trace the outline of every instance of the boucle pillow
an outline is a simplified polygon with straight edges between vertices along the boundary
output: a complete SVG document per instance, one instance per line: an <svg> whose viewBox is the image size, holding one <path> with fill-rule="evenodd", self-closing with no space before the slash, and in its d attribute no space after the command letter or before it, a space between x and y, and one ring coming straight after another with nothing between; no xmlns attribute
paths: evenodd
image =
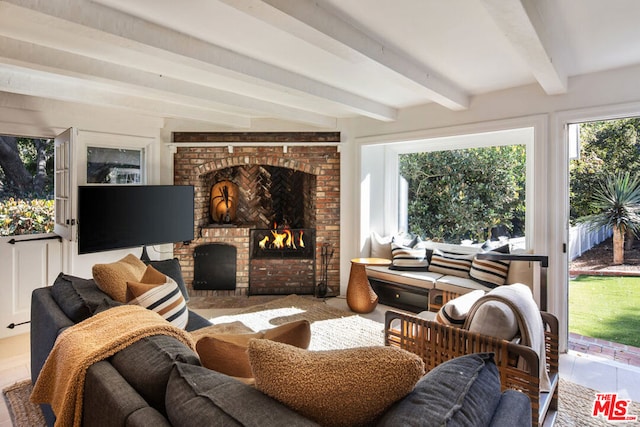
<svg viewBox="0 0 640 427"><path fill-rule="evenodd" d="M157 271L153 266L149 265L139 282L127 281L127 291L126 296L128 304L133 304L141 306L157 313L173 325L184 330L188 322L189 313L183 295L175 281L169 277Z"/></svg>
<svg viewBox="0 0 640 427"><path fill-rule="evenodd" d="M499 374L491 353L477 353L451 359L430 370L416 385L414 390L385 413L376 425L393 427L398 426L491 426L492 417L501 400L501 387Z"/></svg>
<svg viewBox="0 0 640 427"><path fill-rule="evenodd" d="M393 259L392 264L389 268L396 270L416 270L427 271L429 264L429 256L432 252L424 248L415 247L413 248L403 246L393 242L391 245L391 251Z"/></svg>
<svg viewBox="0 0 640 427"><path fill-rule="evenodd" d="M482 290L476 290L460 296L449 301L444 305L440 309L437 313L435 318L436 322L456 327L462 327L469 311L475 302L486 293Z"/></svg>
<svg viewBox="0 0 640 427"><path fill-rule="evenodd" d="M460 254L441 251L437 249L434 249L428 269L428 271L465 278L470 278L469 274L474 256L473 254Z"/></svg>
<svg viewBox="0 0 640 427"><path fill-rule="evenodd" d="M113 299L122 303L126 303L127 281L139 281L144 274L147 266L135 255L130 254L116 262L105 264L95 264L92 268L92 275L94 280L99 288Z"/></svg>
<svg viewBox="0 0 640 427"><path fill-rule="evenodd" d="M505 284L509 270L510 262L509 260L498 260L478 259L474 256L470 271L470 277L487 287L494 288Z"/></svg>
<svg viewBox="0 0 640 427"><path fill-rule="evenodd" d="M303 319L275 327L264 331L244 333L208 333L200 337L196 343L196 349L203 366L230 376L247 379L253 376L247 352L247 348L250 340L263 338L305 349L309 346L311 334L309 321Z"/></svg>
<svg viewBox="0 0 640 427"><path fill-rule="evenodd" d="M201 328L190 332L190 333L195 343L201 338L208 335L227 334L232 334L255 333L252 329L248 327L240 321L233 321L235 322L216 324L212 325Z"/></svg>
<svg viewBox="0 0 640 427"><path fill-rule="evenodd" d="M478 307L469 324L467 329L472 332L480 333L480 334L499 338L510 341L516 336L519 330L518 323L515 315L510 307L504 303L499 301L489 300L484 302Z"/></svg>
<svg viewBox="0 0 640 427"><path fill-rule="evenodd" d="M395 402L409 393L424 373L424 362L416 355L396 347L363 347L339 350L309 351L267 340L251 340L248 350L257 389L281 402L297 412L325 426L352 426L369 424Z"/></svg>

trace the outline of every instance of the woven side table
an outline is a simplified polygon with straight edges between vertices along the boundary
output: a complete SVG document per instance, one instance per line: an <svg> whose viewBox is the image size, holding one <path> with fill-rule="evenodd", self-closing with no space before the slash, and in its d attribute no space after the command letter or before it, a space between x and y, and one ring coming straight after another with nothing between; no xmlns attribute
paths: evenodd
<svg viewBox="0 0 640 427"><path fill-rule="evenodd" d="M391 260L380 258L355 258L351 260L351 268L347 291L347 303L351 310L358 313L368 313L374 310L378 303L378 297L372 288L367 278L365 266L369 265L382 266L387 266L391 264Z"/></svg>

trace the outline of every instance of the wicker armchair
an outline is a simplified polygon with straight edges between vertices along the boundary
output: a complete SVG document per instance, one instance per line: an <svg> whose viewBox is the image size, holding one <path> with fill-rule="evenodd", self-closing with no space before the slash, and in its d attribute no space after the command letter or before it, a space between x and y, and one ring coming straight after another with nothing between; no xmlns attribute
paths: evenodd
<svg viewBox="0 0 640 427"><path fill-rule="evenodd" d="M482 335L395 311L387 311L385 318L385 345L400 347L422 357L427 371L446 361L466 354L484 352L494 352L503 390L514 389L521 391L530 397L532 408L532 426L542 425L545 420L552 425L557 413L558 397L558 365L559 361L558 348L558 319L550 313L541 312L545 331L547 367L551 383L551 390L547 392L540 392L539 385L538 356L531 348L500 339ZM518 368L518 360L524 360L527 367L526 371Z"/></svg>

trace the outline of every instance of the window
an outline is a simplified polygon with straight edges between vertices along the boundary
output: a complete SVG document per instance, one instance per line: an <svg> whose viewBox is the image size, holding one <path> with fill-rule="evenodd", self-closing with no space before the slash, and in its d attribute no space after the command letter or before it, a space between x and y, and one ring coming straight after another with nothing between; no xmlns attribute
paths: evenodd
<svg viewBox="0 0 640 427"><path fill-rule="evenodd" d="M53 158L54 144L53 139L43 138L35 138L7 135L0 135L0 235L5 236L53 232L54 201L53 194Z"/></svg>
<svg viewBox="0 0 640 427"><path fill-rule="evenodd" d="M365 248L368 237L373 229L384 236L401 231L407 231L422 237L454 243L464 240L480 243L489 238L496 239L502 236L509 238L512 249L531 247L534 205L534 180L533 169L536 127L518 127L479 133L457 134L451 133L445 136L426 136L430 134L452 132L457 129L436 130L398 136L412 138L393 142L393 136L363 138L361 147L360 204L361 247Z"/></svg>
<svg viewBox="0 0 640 427"><path fill-rule="evenodd" d="M399 155L399 228L429 239L453 243L464 241L477 242L500 238L506 239L524 236L525 212L526 160L526 147L522 145L508 145L506 146L471 148L454 150L408 153Z"/></svg>
<svg viewBox="0 0 640 427"><path fill-rule="evenodd" d="M93 147L89 146L87 149L87 183L91 184L95 183L116 184L141 184L142 178L143 150L113 148Z"/></svg>

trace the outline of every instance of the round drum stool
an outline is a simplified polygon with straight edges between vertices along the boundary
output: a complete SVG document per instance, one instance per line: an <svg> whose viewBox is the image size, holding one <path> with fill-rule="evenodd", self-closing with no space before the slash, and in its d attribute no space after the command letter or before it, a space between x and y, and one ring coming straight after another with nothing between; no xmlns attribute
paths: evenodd
<svg viewBox="0 0 640 427"><path fill-rule="evenodd" d="M387 266L391 264L391 260L380 258L355 258L351 260L351 268L347 291L347 304L352 311L359 313L368 313L374 310L378 302L378 297L372 288L367 277L365 266L369 265L382 266Z"/></svg>

